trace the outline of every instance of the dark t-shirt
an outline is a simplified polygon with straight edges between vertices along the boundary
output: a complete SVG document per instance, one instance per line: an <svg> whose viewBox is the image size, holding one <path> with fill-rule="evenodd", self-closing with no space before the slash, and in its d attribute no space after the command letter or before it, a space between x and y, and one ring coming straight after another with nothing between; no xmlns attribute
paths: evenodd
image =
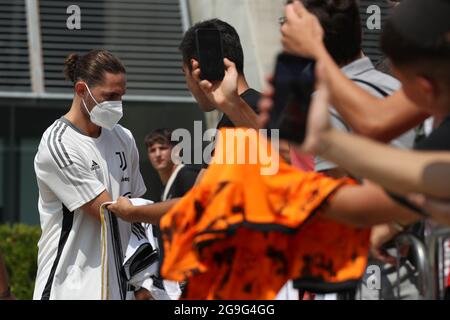
<svg viewBox="0 0 450 320"><path fill-rule="evenodd" d="M414 149L418 150L427 151L450 151L450 114L444 120L440 126L436 129L426 138L422 140L415 145Z"/></svg>
<svg viewBox="0 0 450 320"><path fill-rule="evenodd" d="M259 113L258 108L258 102L261 96L259 92L255 90L250 88L240 95L241 98L249 105L251 109L257 113ZM222 118L219 122L217 126L217 131L218 129L230 127L228 128L234 128L235 126L234 124L225 113ZM203 163L202 168L207 169L209 165L207 163ZM214 151L214 149L212 153L213 155Z"/></svg>
<svg viewBox="0 0 450 320"><path fill-rule="evenodd" d="M201 166L190 165L186 165L180 169L169 190L166 200L174 199L183 197L194 185L198 174L201 169ZM153 234L157 241L159 245L159 259L160 267L162 266L164 254L164 248L162 244L163 242L159 225L152 225ZM158 274L152 277L154 285L161 290L165 290L163 279L160 275L160 271L158 271ZM183 291L184 285L181 283L180 287ZM163 196L161 193L161 200ZM163 192L164 194L164 187Z"/></svg>
<svg viewBox="0 0 450 320"><path fill-rule="evenodd" d="M258 113L258 109L257 105L261 95L259 92L253 89L248 89L243 93L239 96L252 108L252 110ZM226 114L224 114L222 118L219 122L217 126L217 130L218 129L229 127L235 127L235 126L231 120L230 120Z"/></svg>
<svg viewBox="0 0 450 320"><path fill-rule="evenodd" d="M172 199L183 197L194 185L198 174L201 168L199 166L191 165L185 165L178 173L170 188L168 193L167 200Z"/></svg>

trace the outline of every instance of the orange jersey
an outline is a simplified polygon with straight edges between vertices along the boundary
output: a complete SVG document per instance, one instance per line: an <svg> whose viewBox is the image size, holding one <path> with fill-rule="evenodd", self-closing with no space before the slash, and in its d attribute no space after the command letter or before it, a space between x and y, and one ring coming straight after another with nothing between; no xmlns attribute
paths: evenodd
<svg viewBox="0 0 450 320"><path fill-rule="evenodd" d="M261 175L261 161L254 164L212 164L201 181L162 219L160 225L164 242L164 258L161 275L168 280L188 281L184 299L273 299L288 279L299 279L304 288L313 291L333 291L353 288L362 276L366 266L370 231L349 226L335 222L321 215L321 211L338 188L355 182L349 179L332 179L314 172L306 173L280 162L279 171L273 175ZM225 138L218 140L215 158L224 152L226 143ZM256 142L260 148L269 148L266 140L260 137ZM249 146L241 147L248 157ZM237 146L233 151L239 151Z"/></svg>

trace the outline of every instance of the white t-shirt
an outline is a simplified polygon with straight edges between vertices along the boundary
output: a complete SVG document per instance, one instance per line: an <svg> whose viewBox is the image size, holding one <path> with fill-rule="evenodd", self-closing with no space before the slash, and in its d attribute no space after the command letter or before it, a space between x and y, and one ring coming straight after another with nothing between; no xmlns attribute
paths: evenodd
<svg viewBox="0 0 450 320"><path fill-rule="evenodd" d="M139 156L134 139L130 131L118 125L111 131L103 129L99 138L92 138L84 135L65 118L60 118L45 131L35 158L35 169L39 190L39 199L38 203L42 233L38 246L38 269L33 299L101 299L101 223L79 209L106 190L115 201L119 196L134 197L141 197L146 190L139 168ZM109 256L116 261L109 261L109 281L110 287L109 298L114 299L124 299L128 290L128 284L118 275L131 231L131 224L114 217L112 224L114 238L112 244L115 254Z"/></svg>
<svg viewBox="0 0 450 320"><path fill-rule="evenodd" d="M345 66L340 70L350 79L357 79L367 82L365 83L355 81L355 83L371 94L377 97L382 97L381 93L378 90L381 90L387 94L391 94L401 88L400 82L396 79L389 75L376 70L370 59L367 57L363 57ZM410 130L391 142L392 145L399 148L412 148L414 143L415 135L414 130ZM339 113L332 107L330 107L331 125L338 130L348 132L352 132L352 130ZM315 157L315 171L324 171L336 168L337 165L324 159L319 157ZM374 87L379 88L375 91Z"/></svg>

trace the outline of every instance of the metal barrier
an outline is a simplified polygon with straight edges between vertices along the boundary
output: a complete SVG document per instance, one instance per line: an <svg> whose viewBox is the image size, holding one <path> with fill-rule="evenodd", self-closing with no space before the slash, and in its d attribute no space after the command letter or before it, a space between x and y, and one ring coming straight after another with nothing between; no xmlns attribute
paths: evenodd
<svg viewBox="0 0 450 320"><path fill-rule="evenodd" d="M432 273L433 293L433 299L445 299L446 284L445 280L448 275L445 272L445 242L450 239L450 229L446 228L441 228L432 232L428 238L427 243L430 267Z"/></svg>
<svg viewBox="0 0 450 320"><path fill-rule="evenodd" d="M421 295L424 299L429 300L435 299L434 279L431 264L429 258L428 251L426 245L415 235L411 233L402 233L395 238L395 243L397 248L398 260L400 257L400 247L406 244L412 251L414 256L415 264L419 276L418 279L418 285L419 291ZM397 266L397 274L399 274L399 266ZM398 295L400 296L400 292Z"/></svg>
<svg viewBox="0 0 450 320"><path fill-rule="evenodd" d="M446 241L450 241L450 228L438 228L434 227L430 233L426 235L425 242L413 233L400 233L393 241L397 250L397 258L399 263L402 257L401 252L401 247L407 245L413 256L413 263L418 275L418 279L417 283L420 294L425 300L444 300L447 288L446 277L449 275L445 273L445 249ZM398 289L397 294L400 298L400 268L402 264L398 263L396 268L397 272ZM356 298L351 294L345 293L345 295L338 296L338 300L353 300Z"/></svg>
<svg viewBox="0 0 450 320"><path fill-rule="evenodd" d="M446 241L450 240L450 229L447 228L433 229L426 237L425 243L415 235L410 233L403 233L396 237L395 241L399 260L400 247L406 244L413 251L415 265L418 273L418 286L421 296L427 300L431 300L444 299L447 287L446 278L448 276L445 272L445 247ZM397 266L397 273L399 271Z"/></svg>

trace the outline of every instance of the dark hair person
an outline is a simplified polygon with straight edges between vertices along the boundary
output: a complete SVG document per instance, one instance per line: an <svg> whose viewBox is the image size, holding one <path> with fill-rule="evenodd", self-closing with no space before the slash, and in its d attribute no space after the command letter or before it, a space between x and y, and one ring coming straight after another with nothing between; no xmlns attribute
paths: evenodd
<svg viewBox="0 0 450 320"><path fill-rule="evenodd" d="M360 55L362 48L362 36L361 15L360 17L358 2L354 0L301 0L306 9L317 17L324 30L324 43L326 48L337 64L341 66L345 65L357 59ZM288 4L294 1L288 0Z"/></svg>
<svg viewBox="0 0 450 320"><path fill-rule="evenodd" d="M144 141L147 148L151 148L153 145L157 143L165 145L174 146L175 142L171 140L172 134L172 130L165 128L160 128L162 129L157 129L146 135Z"/></svg>
<svg viewBox="0 0 450 320"><path fill-rule="evenodd" d="M218 19L213 19L201 22L200 22L191 27L185 34L179 48L182 54L184 64L188 65L191 71L192 71L190 60L193 59L198 60L199 58L197 54L196 45L195 34L198 29L216 29L220 32L223 44L223 49L224 57L235 63L238 73L243 74L244 70L244 54L239 35L234 27L227 23Z"/></svg>

